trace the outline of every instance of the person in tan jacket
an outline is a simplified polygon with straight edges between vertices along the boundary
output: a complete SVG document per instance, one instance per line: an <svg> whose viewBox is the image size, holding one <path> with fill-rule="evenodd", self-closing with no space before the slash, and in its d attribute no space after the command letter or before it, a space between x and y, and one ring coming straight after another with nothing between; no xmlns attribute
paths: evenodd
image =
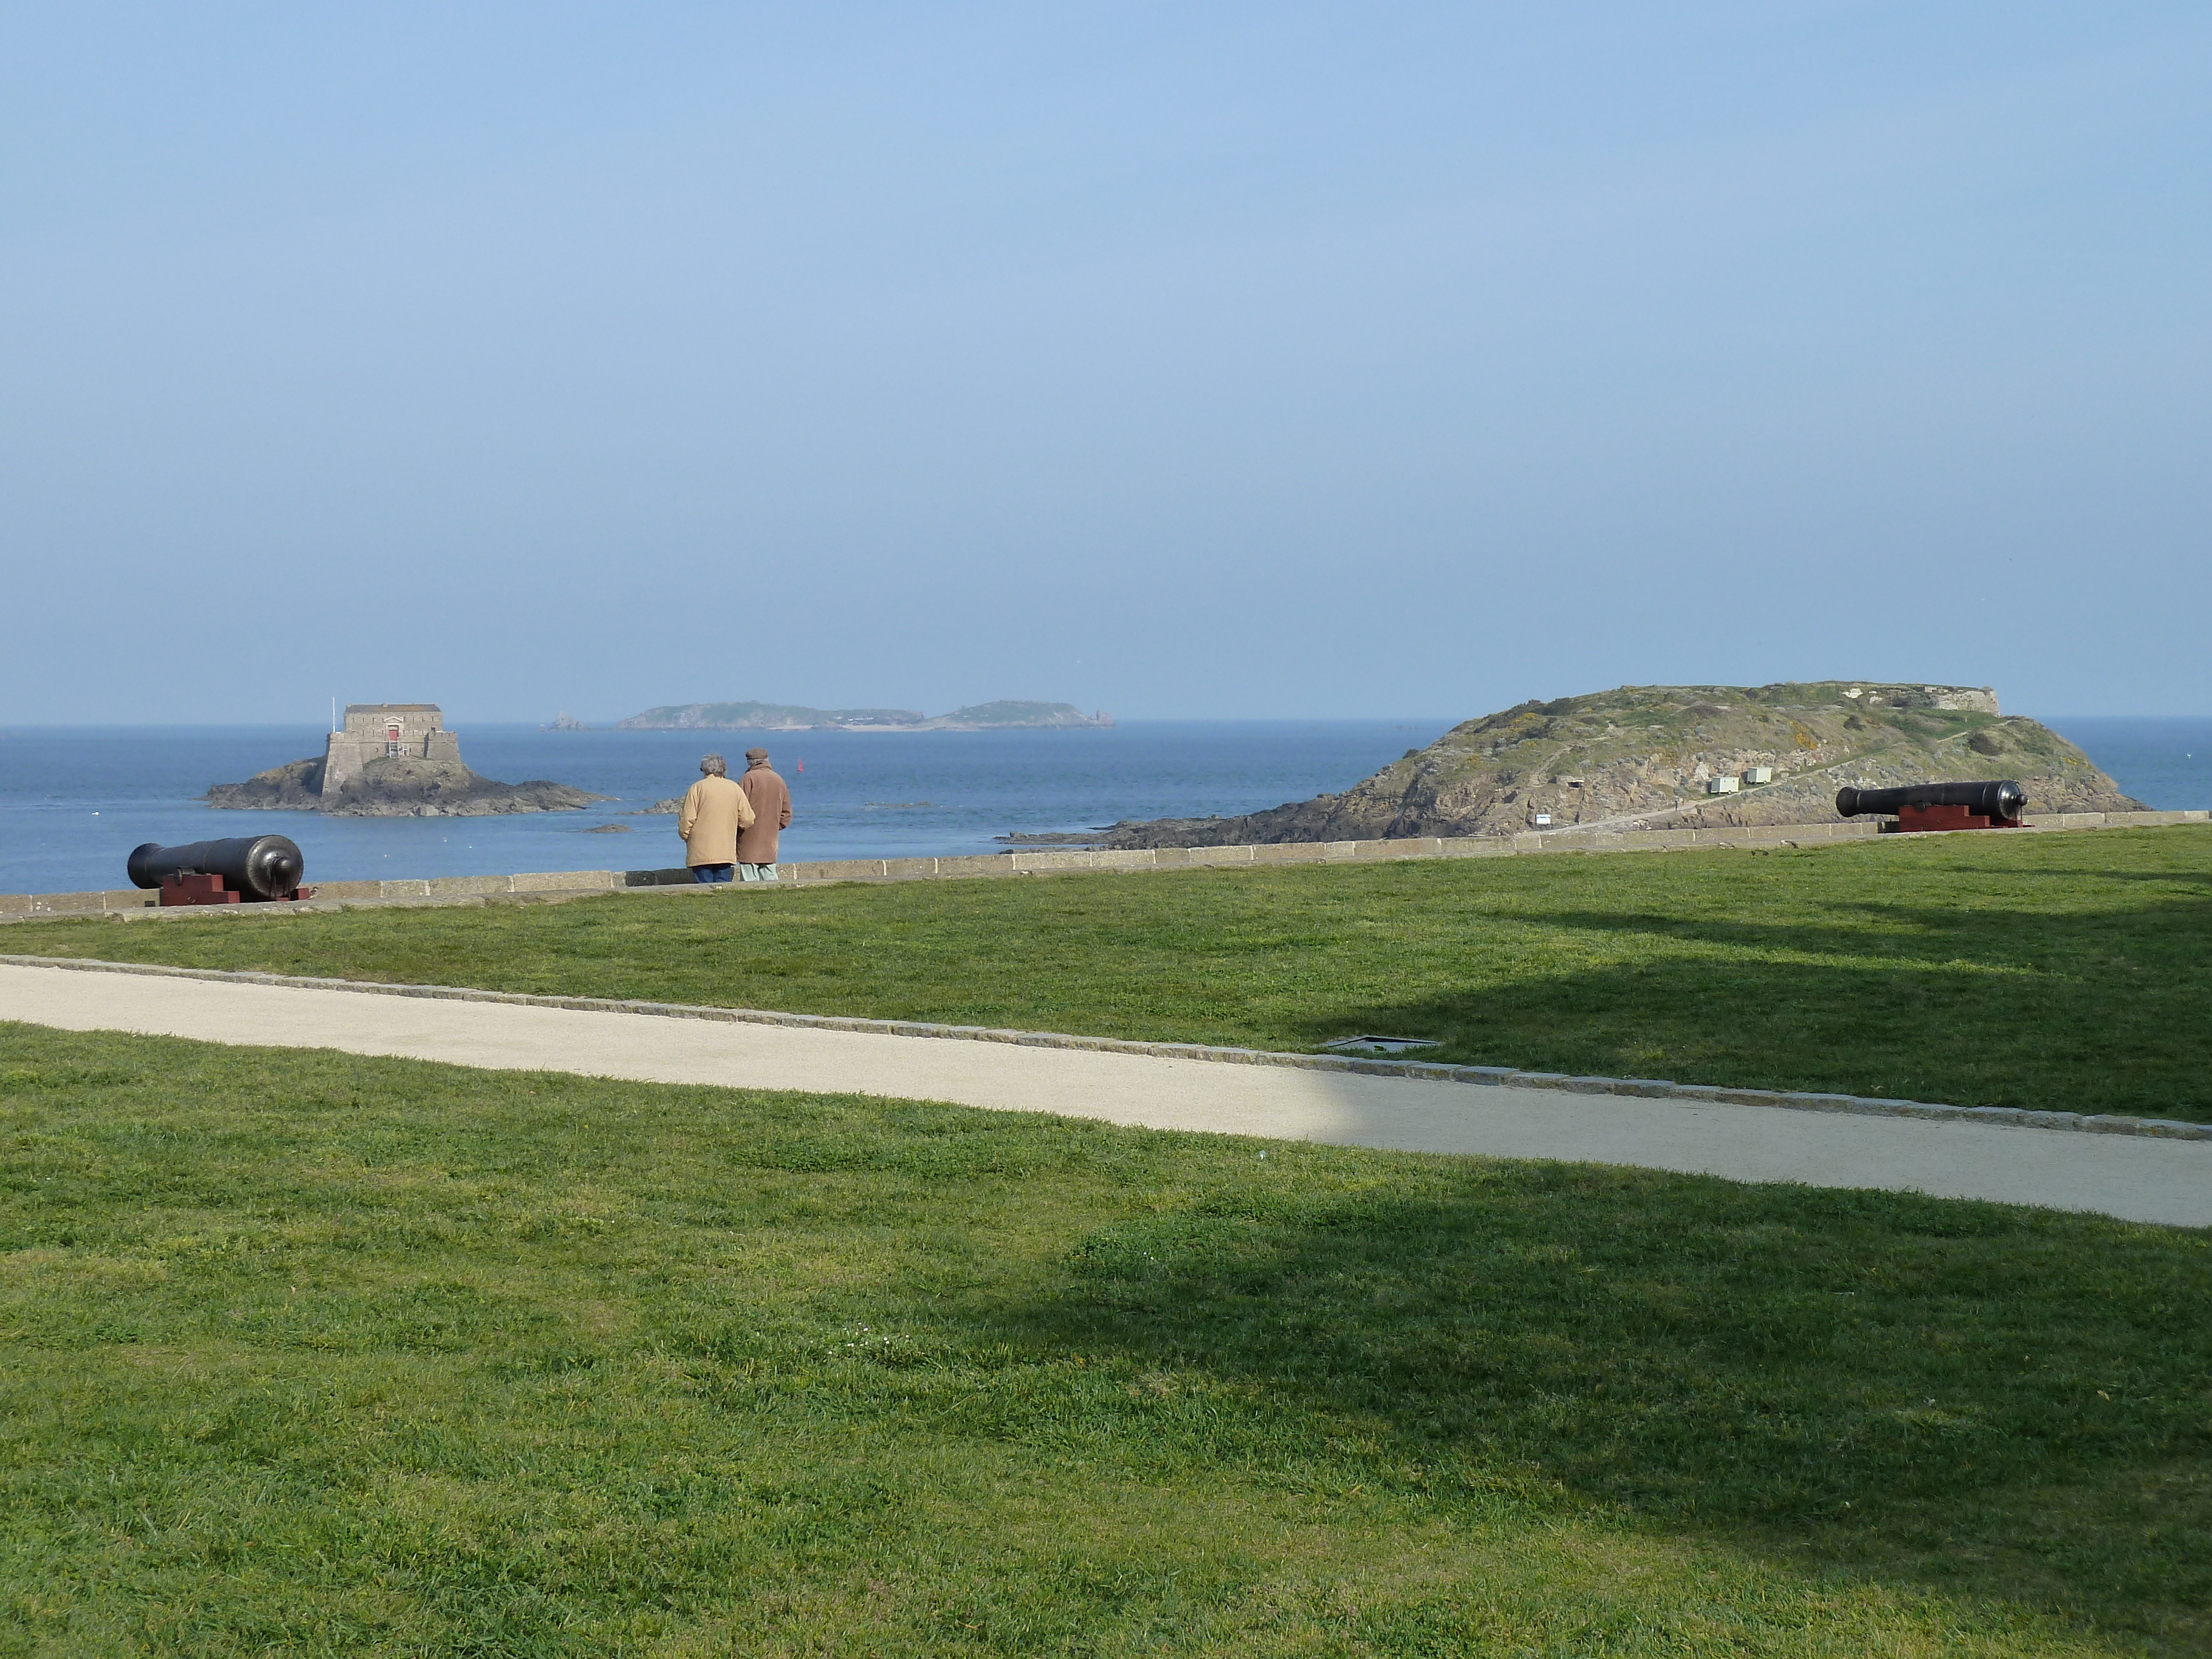
<svg viewBox="0 0 2212 1659"><path fill-rule="evenodd" d="M793 814L788 786L769 768L768 750L757 747L746 752L748 768L738 784L746 795L756 816L750 827L740 836L736 853L738 878L743 881L776 881L780 830L791 824Z"/></svg>
<svg viewBox="0 0 2212 1659"><path fill-rule="evenodd" d="M727 883L732 881L740 833L754 825L757 813L746 793L727 777L724 757L711 754L701 760L702 779L690 787L680 805L678 829L686 846L687 863L696 884Z"/></svg>

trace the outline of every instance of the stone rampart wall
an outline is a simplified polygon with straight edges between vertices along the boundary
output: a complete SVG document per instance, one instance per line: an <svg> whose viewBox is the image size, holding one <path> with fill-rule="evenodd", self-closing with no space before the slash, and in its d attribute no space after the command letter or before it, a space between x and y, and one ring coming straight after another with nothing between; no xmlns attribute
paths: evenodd
<svg viewBox="0 0 2212 1659"><path fill-rule="evenodd" d="M1854 820L1820 824L1617 832L1565 830L1488 837L1437 837L1120 851L1055 850L954 857L789 862L778 866L784 884L981 878L1088 872L1123 872L1393 860L1814 846L1873 840L1917 841L1925 837L1884 833L1880 821ZM687 869L588 871L353 882L313 882L313 899L301 904L185 907L162 912L153 892L137 889L34 895L0 895L0 922L94 915L219 915L319 909L352 904L473 903L507 897L526 899L639 890L742 892L761 890L744 884L713 888L695 888ZM2212 821L2212 811L2031 815L2025 822L2033 830L2053 831L2155 827Z"/></svg>

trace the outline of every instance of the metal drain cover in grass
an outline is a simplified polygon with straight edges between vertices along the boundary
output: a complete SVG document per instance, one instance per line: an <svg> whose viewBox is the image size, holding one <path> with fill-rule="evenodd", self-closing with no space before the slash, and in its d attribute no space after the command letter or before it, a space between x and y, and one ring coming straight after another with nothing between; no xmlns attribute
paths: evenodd
<svg viewBox="0 0 2212 1659"><path fill-rule="evenodd" d="M1432 1048L1443 1046L1441 1041L1413 1037L1364 1035L1334 1040L1322 1045L1328 1051L1347 1054L1395 1054L1411 1051Z"/></svg>

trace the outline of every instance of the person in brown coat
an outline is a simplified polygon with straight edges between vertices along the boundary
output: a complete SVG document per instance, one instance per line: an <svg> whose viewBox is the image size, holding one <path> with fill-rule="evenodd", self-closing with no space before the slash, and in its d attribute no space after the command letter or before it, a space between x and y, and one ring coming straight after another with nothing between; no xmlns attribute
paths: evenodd
<svg viewBox="0 0 2212 1659"><path fill-rule="evenodd" d="M740 834L756 823L755 809L746 792L726 777L726 763L720 755L708 755L699 763L702 776L686 793L679 808L678 829L686 846L687 864L696 884L727 883L732 880Z"/></svg>
<svg viewBox="0 0 2212 1659"><path fill-rule="evenodd" d="M747 750L748 769L738 783L748 799L755 814L750 824L738 838L736 853L738 877L743 881L774 881L778 878L776 868L780 830L791 823L793 816L789 792L784 780L769 769L768 750L759 747Z"/></svg>

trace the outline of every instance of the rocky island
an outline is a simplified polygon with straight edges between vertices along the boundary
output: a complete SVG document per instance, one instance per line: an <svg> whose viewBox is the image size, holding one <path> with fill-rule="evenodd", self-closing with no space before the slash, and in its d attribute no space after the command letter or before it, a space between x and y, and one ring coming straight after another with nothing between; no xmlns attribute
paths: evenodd
<svg viewBox="0 0 2212 1659"><path fill-rule="evenodd" d="M610 798L543 779L510 785L482 777L462 763L457 733L444 729L438 705L348 705L343 729L330 733L325 756L307 757L258 774L243 783L213 785L204 799L213 809L307 811L331 816L470 817L576 810Z"/></svg>
<svg viewBox="0 0 2212 1659"><path fill-rule="evenodd" d="M2035 720L2002 714L1995 692L1984 688L1838 681L1747 687L1635 687L1519 706L1464 723L1345 791L1239 817L1123 822L1084 839L1090 845L1129 848L1516 834L1534 830L1730 827L1835 822L1834 793L1843 785L1878 787L1917 781L2013 778L2025 785L2031 812L2142 810L2076 747Z"/></svg>
<svg viewBox="0 0 2212 1659"><path fill-rule="evenodd" d="M962 708L933 718L915 710L881 708L828 709L752 702L740 702L660 706L617 721L617 730L736 730L772 732L833 730L899 732L1097 728L1112 726L1112 718L1102 711L1088 715L1067 703L1018 700L1001 700Z"/></svg>

